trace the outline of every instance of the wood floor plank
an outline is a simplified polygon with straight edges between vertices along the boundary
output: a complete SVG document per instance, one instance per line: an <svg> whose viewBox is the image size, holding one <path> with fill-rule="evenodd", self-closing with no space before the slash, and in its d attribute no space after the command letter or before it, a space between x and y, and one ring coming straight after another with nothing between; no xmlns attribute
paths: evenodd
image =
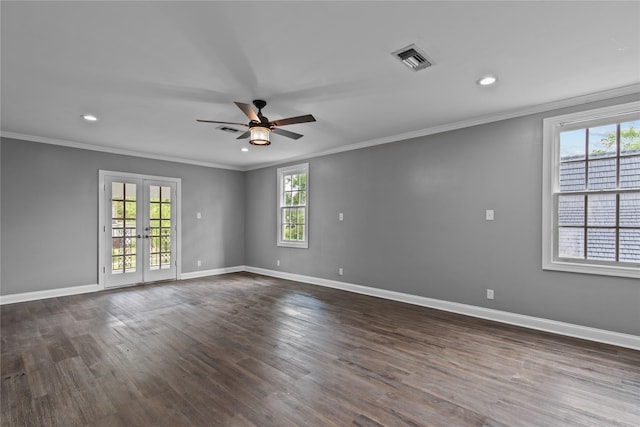
<svg viewBox="0 0 640 427"><path fill-rule="evenodd" d="M635 427L640 426L640 352L526 329L402 303L248 273L230 274L0 306L1 335L0 363L2 372L0 426L298 426L302 425L325 426L602 426Z"/></svg>

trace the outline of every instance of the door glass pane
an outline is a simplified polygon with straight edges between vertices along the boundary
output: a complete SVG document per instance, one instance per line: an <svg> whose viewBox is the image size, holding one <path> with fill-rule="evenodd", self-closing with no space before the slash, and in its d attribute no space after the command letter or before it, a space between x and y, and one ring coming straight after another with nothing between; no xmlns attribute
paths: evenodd
<svg viewBox="0 0 640 427"><path fill-rule="evenodd" d="M136 271L136 219L137 215L136 208L136 184L119 182L112 182L111 187L111 215L112 251L111 274L118 274L127 273Z"/></svg>
<svg viewBox="0 0 640 427"><path fill-rule="evenodd" d="M172 241L171 214L172 208L171 191L171 187L166 186L150 185L150 215L149 262L151 270L170 269L172 256L171 251Z"/></svg>

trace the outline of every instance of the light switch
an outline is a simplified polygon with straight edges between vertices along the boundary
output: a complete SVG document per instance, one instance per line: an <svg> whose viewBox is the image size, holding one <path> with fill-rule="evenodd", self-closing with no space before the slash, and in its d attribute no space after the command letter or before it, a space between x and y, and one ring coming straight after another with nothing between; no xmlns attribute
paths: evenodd
<svg viewBox="0 0 640 427"><path fill-rule="evenodd" d="M489 221L493 221L494 219L494 210L486 210L486 220Z"/></svg>
<svg viewBox="0 0 640 427"><path fill-rule="evenodd" d="M197 212L196 217L197 219L201 219L202 217L202 216L201 212Z"/></svg>
<svg viewBox="0 0 640 427"><path fill-rule="evenodd" d="M343 221L344 217L342 212L340 212L339 215L339 221Z"/></svg>

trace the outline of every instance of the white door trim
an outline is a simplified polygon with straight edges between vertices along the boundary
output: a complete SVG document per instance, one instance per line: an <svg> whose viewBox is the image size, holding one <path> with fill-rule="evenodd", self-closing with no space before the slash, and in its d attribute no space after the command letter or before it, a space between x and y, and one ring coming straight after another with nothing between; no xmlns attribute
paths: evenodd
<svg viewBox="0 0 640 427"><path fill-rule="evenodd" d="M98 191L98 282L99 290L105 290L105 275L106 267L104 253L106 219L104 213L105 193L105 176L113 176L123 178L130 178L144 180L169 181L176 183L176 277L178 281L182 278L181 269L181 178L123 172L104 170L99 170Z"/></svg>

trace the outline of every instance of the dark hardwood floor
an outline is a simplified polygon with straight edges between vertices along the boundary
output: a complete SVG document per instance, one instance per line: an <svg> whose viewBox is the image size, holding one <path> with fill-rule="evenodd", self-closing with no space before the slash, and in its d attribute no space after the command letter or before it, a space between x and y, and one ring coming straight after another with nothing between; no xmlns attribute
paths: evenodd
<svg viewBox="0 0 640 427"><path fill-rule="evenodd" d="M1 413L3 426L331 426L640 426L640 352L543 333L401 303L246 273L242 273L140 287L1 306Z"/></svg>

